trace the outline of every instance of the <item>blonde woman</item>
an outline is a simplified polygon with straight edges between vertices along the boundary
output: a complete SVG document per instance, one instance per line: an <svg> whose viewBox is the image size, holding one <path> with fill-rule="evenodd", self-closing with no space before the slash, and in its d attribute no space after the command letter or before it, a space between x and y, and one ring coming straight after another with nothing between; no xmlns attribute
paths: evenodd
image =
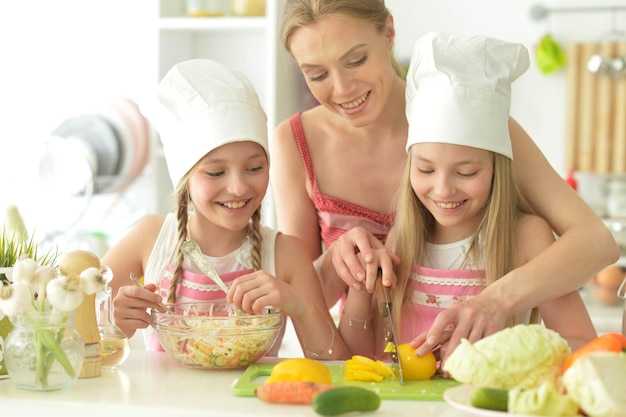
<svg viewBox="0 0 626 417"><path fill-rule="evenodd" d="M294 58L319 106L295 115L279 125L270 144L272 156L272 178L279 230L302 238L315 263L329 308L345 295L348 287L363 288L366 280L373 282L380 265L386 286L395 281L393 266L401 261L382 244L394 220L394 197L400 185L407 155L405 149L409 126L405 114L405 81L393 54L395 31L393 18L382 0L286 0L281 31L284 46ZM502 328L508 318L577 289L600 270L618 259L619 250L610 232L603 223L553 169L525 131L514 119L508 118L508 128L514 156L512 167L515 183L536 214L546 220L559 239L531 261L508 272L479 295L442 312L433 323L426 343L421 348L421 354L448 340L451 349L465 336L474 341ZM449 326L456 328L453 334L442 330ZM363 321L367 316L353 318Z"/></svg>

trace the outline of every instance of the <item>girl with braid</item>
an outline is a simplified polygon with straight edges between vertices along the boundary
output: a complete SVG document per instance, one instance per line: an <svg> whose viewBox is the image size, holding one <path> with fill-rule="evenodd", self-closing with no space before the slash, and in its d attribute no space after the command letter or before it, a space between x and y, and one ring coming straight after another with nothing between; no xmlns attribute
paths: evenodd
<svg viewBox="0 0 626 417"><path fill-rule="evenodd" d="M175 189L176 211L165 215L148 215L137 223L101 260L113 270L114 316L116 324L130 337L139 329L144 329L148 349L159 349L158 341L151 331L148 309L158 308L157 304L209 300L231 302L247 313L260 314L265 306L274 306L290 317L306 357L325 359L342 359L350 356L328 311L311 259L298 239L261 225L261 207L269 182L269 159L266 117L253 87L240 72L225 67L214 61L197 59L176 64L165 76L158 86L156 104L145 109L148 117L160 135L170 177ZM181 250L183 243L190 240L197 243L203 255L214 267L228 289L227 294L199 269ZM130 273L144 277L145 288L130 285ZM268 355L277 356L285 326Z"/></svg>

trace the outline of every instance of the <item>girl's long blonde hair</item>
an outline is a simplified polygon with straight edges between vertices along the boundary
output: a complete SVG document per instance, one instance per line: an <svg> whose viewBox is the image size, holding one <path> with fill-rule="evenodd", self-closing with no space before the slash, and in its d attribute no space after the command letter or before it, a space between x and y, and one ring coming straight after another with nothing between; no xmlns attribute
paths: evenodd
<svg viewBox="0 0 626 417"><path fill-rule="evenodd" d="M339 16L360 23L371 24L375 26L378 33L383 33L387 24L387 19L391 12L386 8L384 0L287 0L284 5L280 31L284 48L291 54L290 43L291 37L299 28L316 23L328 16ZM394 70L400 77L405 77L405 70L392 54L390 58Z"/></svg>
<svg viewBox="0 0 626 417"><path fill-rule="evenodd" d="M500 154L493 152L493 164L494 170L491 193L484 209L477 229L471 241L466 259L482 260L486 269L487 286L515 268L517 225L521 216L532 213L530 207L519 191L512 174L512 160ZM400 330L401 309L407 297L407 288L414 266L422 263L425 245L434 227L435 221L432 215L416 196L410 182L411 158L408 158L396 201L396 216L394 228L393 242L389 242L395 252L403 262L394 269L398 279L397 288L393 296L392 312L395 326ZM531 322L537 322L539 318L536 309L532 309ZM511 318L509 324L515 324L515 318Z"/></svg>
<svg viewBox="0 0 626 417"><path fill-rule="evenodd" d="M176 303L176 292L177 286L182 277L184 255L181 249L182 245L187 239L187 228L189 217L190 202L191 201L188 190L188 181L190 176L196 168L198 163L180 180L174 192L176 204L176 208L178 224L178 241L176 247L176 264L168 291L167 303ZM252 216L248 228L248 233L252 240L253 252L252 250L253 270L261 270L261 252L262 246L261 223L261 206L259 206Z"/></svg>

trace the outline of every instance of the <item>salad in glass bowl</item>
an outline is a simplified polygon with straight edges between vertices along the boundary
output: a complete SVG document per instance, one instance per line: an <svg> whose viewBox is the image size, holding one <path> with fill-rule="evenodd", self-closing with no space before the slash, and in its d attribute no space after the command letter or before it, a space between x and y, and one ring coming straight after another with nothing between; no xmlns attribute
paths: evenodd
<svg viewBox="0 0 626 417"><path fill-rule="evenodd" d="M250 315L238 309L231 303L206 301L202 302L177 303L168 306L170 310L166 312L152 311L152 323L161 345L166 352L184 366L205 369L234 369L247 367L265 355L276 341L283 322L281 310L271 307L266 307L263 313L258 315Z"/></svg>

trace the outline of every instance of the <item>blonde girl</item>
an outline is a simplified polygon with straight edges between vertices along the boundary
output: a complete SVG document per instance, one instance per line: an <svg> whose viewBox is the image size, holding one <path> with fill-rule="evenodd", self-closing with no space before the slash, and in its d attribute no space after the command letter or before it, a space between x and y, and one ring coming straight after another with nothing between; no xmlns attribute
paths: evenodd
<svg viewBox="0 0 626 417"><path fill-rule="evenodd" d="M212 300L229 301L245 312L259 314L265 306L275 306L291 318L305 356L323 359L346 358L349 354L326 307L311 261L298 239L261 225L261 207L269 182L269 157L267 141L267 119L252 85L241 73L210 60L197 59L179 63L170 70L159 84L155 104L146 108L148 116L160 135L171 181L175 187L176 211L165 216L150 215L141 220L102 259L113 270L114 314L116 324L130 337L139 329L145 329L148 349L160 349L158 342L148 327L150 323L149 309L161 301L171 303ZM186 257L180 248L188 241L196 242L204 258L212 264L227 287L226 293L199 269L193 260ZM130 286L129 273L145 277L146 288ZM277 356L282 333L268 355Z"/></svg>
<svg viewBox="0 0 626 417"><path fill-rule="evenodd" d="M409 134L406 148L409 155L399 193L396 222L387 243L404 262L396 267L397 282L393 294L392 311L398 343L410 342L414 348L421 346L430 327L442 311L477 296L513 269L528 262L555 242L548 223L533 214L515 186L512 170L512 150L507 123L510 106L511 83L529 67L528 51L522 46L482 36L468 38L444 34L430 33L417 40L407 78L407 116L409 120ZM508 317L506 325L543 321L545 325L560 333L574 349L595 337L595 331L579 293L573 292L543 303L528 301L536 310ZM379 356L386 343L375 339L379 323L377 314L372 313L372 297L350 288L340 326L341 333L349 347L362 354ZM350 325L350 317L364 317L369 314L375 324L370 330ZM445 357L448 345L443 343L440 354Z"/></svg>

